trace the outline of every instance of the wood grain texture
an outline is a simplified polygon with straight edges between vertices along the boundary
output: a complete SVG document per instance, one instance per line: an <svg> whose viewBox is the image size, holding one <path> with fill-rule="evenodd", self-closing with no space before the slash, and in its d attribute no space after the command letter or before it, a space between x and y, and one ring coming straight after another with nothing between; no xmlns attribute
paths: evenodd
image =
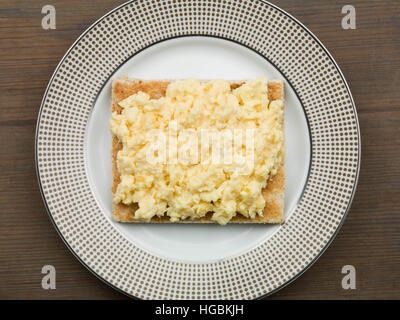
<svg viewBox="0 0 400 320"><path fill-rule="evenodd" d="M268 299L369 299L400 298L400 92L400 7L398 1L350 1L357 9L357 30L341 30L341 8L349 1L311 0L306 1L282 0L273 2L300 20L323 42L340 66L351 88L357 107L362 137L362 163L357 193L345 223L334 241L320 259L300 278ZM51 75L62 56L79 35L92 23L110 10L124 2L103 0L87 1L17 1L1 0L0 5L0 129L0 263L0 299L122 299L127 298L104 284L83 267L62 242L49 220L39 192L34 165L34 132L41 99ZM42 30L41 25L41 7L51 2L57 9L57 30ZM341 267L348 264L355 265L357 272L357 290L346 291L341 288ZM55 265L57 272L57 289L46 291L41 288L41 267L46 264Z"/></svg>

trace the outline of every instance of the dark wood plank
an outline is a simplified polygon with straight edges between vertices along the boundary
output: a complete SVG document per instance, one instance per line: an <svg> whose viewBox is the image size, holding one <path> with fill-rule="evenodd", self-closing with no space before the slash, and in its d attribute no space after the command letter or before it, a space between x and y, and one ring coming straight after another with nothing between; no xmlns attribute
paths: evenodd
<svg viewBox="0 0 400 320"><path fill-rule="evenodd" d="M323 299L400 298L400 202L399 197L400 183L400 7L397 1L350 1L357 9L357 30L341 30L341 9L348 1L311 0L307 1L282 0L273 2L298 18L321 40L339 64L349 84L356 102L362 135L362 163L358 189L345 224L332 244L324 254L304 275L269 299ZM91 1L51 1L57 10L57 30L44 31L41 27L41 8L47 1L18 1L2 0L0 4L0 83L0 171L0 298L9 299L65 298L70 299L123 299L125 296L108 287L86 270L68 250L52 226L43 205L37 184L34 163L34 133L37 115L44 90L58 62L75 39L94 21L124 1L99 0ZM357 270L357 290L347 292L341 288L341 267L347 264L353 264ZM48 291L41 289L41 267L46 264L55 265L57 272L57 290Z"/></svg>

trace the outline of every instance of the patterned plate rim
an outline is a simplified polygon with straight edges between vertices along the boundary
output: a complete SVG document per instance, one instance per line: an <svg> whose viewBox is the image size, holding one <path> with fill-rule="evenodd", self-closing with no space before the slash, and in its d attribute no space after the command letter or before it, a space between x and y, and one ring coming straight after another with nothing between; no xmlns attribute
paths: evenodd
<svg viewBox="0 0 400 320"><path fill-rule="evenodd" d="M338 73L345 87L353 109L357 135L357 165L354 180L350 197L341 219L336 228L325 245L302 270L272 290L256 297L253 299L261 299L270 295L280 290L298 278L314 264L326 250L335 238L342 226L346 218L352 204L357 187L361 162L361 139L360 130L357 112L352 94L347 82L340 68L330 53L318 38L305 26L296 18L277 6L267 1L261 0L252 0L255 2L259 2L273 8L294 22L310 36L319 46L322 49L333 65ZM38 114L35 133L35 166L40 192L48 215L55 229L67 247L76 258L93 274L100 280L121 293L130 297L137 299L137 297L123 290L104 278L83 261L83 260L70 245L63 235L52 215L45 196L40 175L39 166L38 148L39 126L45 101L54 79L63 63L78 43L95 27L106 18L122 8L136 2L140 2L140 0L131 0L120 5L108 12L93 23L77 38L64 55L58 64L50 79L43 96ZM199 34L186 34L182 36L177 36L176 38L187 36L213 36L215 35ZM265 58L273 64L280 73L286 77L285 73L272 62L261 54L261 56ZM258 54L259 52L243 43L232 41L252 50ZM155 43L153 43L144 47L139 51L143 51ZM227 40L232 40L232 39L220 37L215 37ZM297 91L293 88L297 96ZM299 96L302 106L303 103ZM307 181L304 187L306 189ZM121 65L116 68L119 69Z"/></svg>

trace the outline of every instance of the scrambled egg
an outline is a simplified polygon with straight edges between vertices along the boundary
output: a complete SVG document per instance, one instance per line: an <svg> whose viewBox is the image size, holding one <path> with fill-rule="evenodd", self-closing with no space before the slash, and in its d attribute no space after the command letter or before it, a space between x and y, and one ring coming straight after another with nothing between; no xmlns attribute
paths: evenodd
<svg viewBox="0 0 400 320"><path fill-rule="evenodd" d="M284 151L283 116L283 104L282 100L268 101L268 83L266 79L260 78L255 80L248 80L232 91L228 81L218 80L203 82L192 79L172 82L168 85L165 97L158 99L151 99L147 93L139 92L120 102L122 113L113 112L110 124L112 133L118 137L124 147L118 152L117 165L121 179L113 198L114 203L132 204L137 203L139 207L135 214L136 218L148 222L152 217L167 214L173 223L182 219L196 219L204 216L209 212L213 212L212 219L223 226L238 213L249 218L254 218L258 215L262 215L265 203L262 193L270 176L274 175L282 163ZM215 154L209 152L213 147L200 138L204 132L232 132L227 141L232 147L233 152L243 152L246 156L244 163L210 161ZM189 141L200 141L198 145L187 149L200 152L201 156L189 157L187 161L176 161L181 148ZM155 132L162 133L159 140L167 146L167 153L154 147ZM243 133L241 143L232 143L243 130L253 133L253 139L246 139ZM216 154L226 154L225 144L216 146ZM191 139L183 132L189 132L200 139L195 140ZM149 161L149 154L157 156L159 161ZM246 158L248 154L252 154L253 158Z"/></svg>

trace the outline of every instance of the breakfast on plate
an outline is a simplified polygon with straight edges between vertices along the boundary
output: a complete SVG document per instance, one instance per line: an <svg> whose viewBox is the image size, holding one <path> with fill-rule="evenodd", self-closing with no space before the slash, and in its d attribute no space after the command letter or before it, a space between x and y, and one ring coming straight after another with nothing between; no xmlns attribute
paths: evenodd
<svg viewBox="0 0 400 320"><path fill-rule="evenodd" d="M174 81L158 80L134 80L127 78L116 78L112 85L112 113L110 124L112 134L113 220L121 222L173 223L252 223L256 224L279 223L283 222L285 165L283 82L262 78L240 81L187 79Z"/></svg>

